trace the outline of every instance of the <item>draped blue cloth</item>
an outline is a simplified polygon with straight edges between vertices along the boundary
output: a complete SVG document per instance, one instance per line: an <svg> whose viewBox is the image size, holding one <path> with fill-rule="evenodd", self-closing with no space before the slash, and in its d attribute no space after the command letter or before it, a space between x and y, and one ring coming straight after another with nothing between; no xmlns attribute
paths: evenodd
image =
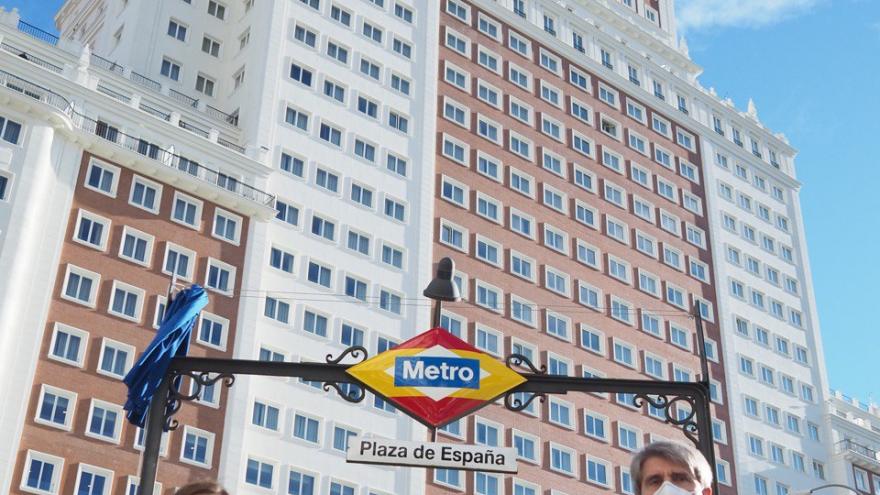
<svg viewBox="0 0 880 495"><path fill-rule="evenodd" d="M186 357L188 350L191 332L199 313L207 305L208 299L205 289L198 285L193 285L175 295L166 310L165 315L154 339L125 377L124 382L128 387L128 396L124 408L129 422L140 427L144 428L151 399L165 376L171 361L174 357Z"/></svg>

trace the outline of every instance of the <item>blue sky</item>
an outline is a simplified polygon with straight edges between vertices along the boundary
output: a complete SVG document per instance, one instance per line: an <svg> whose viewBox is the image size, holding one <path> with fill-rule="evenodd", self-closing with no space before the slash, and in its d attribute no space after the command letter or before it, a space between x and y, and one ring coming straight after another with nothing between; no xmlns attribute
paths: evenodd
<svg viewBox="0 0 880 495"><path fill-rule="evenodd" d="M873 319L880 292L874 283L880 279L880 221L875 214L880 211L880 164L871 149L880 137L880 99L875 91L880 80L880 0L774 0L677 0L677 7L692 58L706 69L700 79L704 87L714 86L721 97L731 97L742 110L750 97L755 100L761 120L774 131L783 131L800 152L797 161L798 176L803 184L801 198L830 385L862 399L872 397L880 402L880 382L870 372L880 349L880 326ZM52 16L63 0L0 0L0 5L19 8L24 19L47 30L53 30Z"/></svg>
<svg viewBox="0 0 880 495"><path fill-rule="evenodd" d="M880 2L873 0L677 0L692 58L705 69L700 80L705 87L714 86L721 97L731 97L739 109L744 109L750 96L755 100L762 122L772 130L784 132L799 153L796 162L798 177L802 183L801 200L830 385L864 400L871 397L880 402L880 382L872 372L880 347L880 326L874 322L874 312L880 293L875 282L880 280L880 263L878 257L880 196L876 186L880 180L880 164L871 150L879 138L880 99L876 94L880 73Z"/></svg>

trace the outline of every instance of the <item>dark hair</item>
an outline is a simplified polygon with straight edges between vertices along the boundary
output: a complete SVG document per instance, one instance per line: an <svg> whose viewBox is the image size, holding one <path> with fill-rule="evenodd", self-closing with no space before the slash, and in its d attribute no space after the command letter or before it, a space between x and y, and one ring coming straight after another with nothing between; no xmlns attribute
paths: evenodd
<svg viewBox="0 0 880 495"><path fill-rule="evenodd" d="M204 480L186 484L178 489L175 493L175 495L230 495L220 484L215 481L208 480Z"/></svg>

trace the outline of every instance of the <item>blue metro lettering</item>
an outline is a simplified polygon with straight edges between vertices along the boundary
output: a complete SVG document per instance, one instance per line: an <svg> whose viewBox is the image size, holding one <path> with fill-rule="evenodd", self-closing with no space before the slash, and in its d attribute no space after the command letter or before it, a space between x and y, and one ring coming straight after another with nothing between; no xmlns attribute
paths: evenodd
<svg viewBox="0 0 880 495"><path fill-rule="evenodd" d="M480 371L479 360L475 359L440 357L415 357L398 357L395 362L394 385L401 387L434 387L479 389L479 379Z"/></svg>

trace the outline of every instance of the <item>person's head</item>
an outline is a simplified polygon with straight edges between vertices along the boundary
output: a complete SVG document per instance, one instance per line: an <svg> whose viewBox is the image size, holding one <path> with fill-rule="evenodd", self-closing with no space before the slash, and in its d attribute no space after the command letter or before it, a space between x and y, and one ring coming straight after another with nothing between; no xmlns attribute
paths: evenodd
<svg viewBox="0 0 880 495"><path fill-rule="evenodd" d="M208 480L200 481L189 483L179 488L175 493L175 495L229 495L227 491L217 482Z"/></svg>
<svg viewBox="0 0 880 495"><path fill-rule="evenodd" d="M685 493L699 495L711 495L711 488L713 476L712 470L704 456L692 446L665 441L650 444L634 456L631 463L631 475L634 483L635 495L655 495L664 484L672 485L682 490L676 490L672 487L664 488L662 493L666 495L678 493Z"/></svg>

